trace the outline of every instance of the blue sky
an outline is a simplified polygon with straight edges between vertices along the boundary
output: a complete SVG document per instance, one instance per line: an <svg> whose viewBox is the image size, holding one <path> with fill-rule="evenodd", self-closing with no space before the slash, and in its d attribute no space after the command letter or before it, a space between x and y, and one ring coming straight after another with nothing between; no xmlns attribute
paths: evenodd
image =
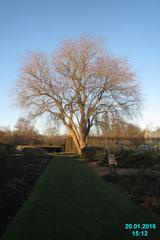
<svg viewBox="0 0 160 240"><path fill-rule="evenodd" d="M135 70L144 96L144 108L141 119L136 121L142 128L147 125L154 126L160 126L159 96L160 94L160 0L123 0L119 1L113 0L83 0L79 1L71 0L30 0L26 1L22 0L1 0L0 3L0 95L0 126L8 126L12 128L15 124L18 117L23 116L25 113L13 105L13 103L11 91L19 74L19 70L21 65L21 59L27 50L45 51L49 53L53 53L62 41L67 37L76 38L83 34L88 33L96 37L104 37L106 40L106 47L116 55L127 57L130 63ZM36 125L41 128L42 122Z"/></svg>

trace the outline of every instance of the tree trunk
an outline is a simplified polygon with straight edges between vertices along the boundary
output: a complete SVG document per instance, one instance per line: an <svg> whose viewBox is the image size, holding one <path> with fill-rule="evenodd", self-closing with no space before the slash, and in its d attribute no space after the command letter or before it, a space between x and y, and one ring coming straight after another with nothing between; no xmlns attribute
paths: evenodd
<svg viewBox="0 0 160 240"><path fill-rule="evenodd" d="M77 149L78 155L81 155L81 147L76 138L76 137L71 134L73 141Z"/></svg>
<svg viewBox="0 0 160 240"><path fill-rule="evenodd" d="M78 154L81 155L81 152L82 148L86 147L88 143L88 134L85 133L84 135L81 131L81 133L78 133L77 129L76 129L65 123L66 128L68 129L70 134L77 149Z"/></svg>
<svg viewBox="0 0 160 240"><path fill-rule="evenodd" d="M88 143L88 137L84 140L82 137L78 142L78 140L75 135L71 132L70 133L71 135L74 143L77 149L78 154L81 155L81 152L82 148L86 147Z"/></svg>

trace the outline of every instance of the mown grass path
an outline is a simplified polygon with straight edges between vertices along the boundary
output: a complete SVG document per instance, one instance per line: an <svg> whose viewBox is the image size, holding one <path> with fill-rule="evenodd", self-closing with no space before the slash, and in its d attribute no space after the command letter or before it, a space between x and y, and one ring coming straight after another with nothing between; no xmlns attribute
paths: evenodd
<svg viewBox="0 0 160 240"><path fill-rule="evenodd" d="M155 220L131 201L129 200L127 196L111 184L106 183L87 166L70 157L55 157L48 166L39 179L28 199L18 213L4 235L2 236L1 240L104 240L125 240L132 239L131 235L131 231L124 231L124 223L155 223ZM153 234L154 230L149 232L149 239L156 240L160 239L159 235ZM139 240L143 238L135 238Z"/></svg>

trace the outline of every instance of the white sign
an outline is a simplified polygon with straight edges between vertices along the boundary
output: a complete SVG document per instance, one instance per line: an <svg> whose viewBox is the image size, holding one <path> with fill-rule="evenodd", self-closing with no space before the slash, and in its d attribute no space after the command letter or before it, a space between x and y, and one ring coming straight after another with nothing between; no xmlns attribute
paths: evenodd
<svg viewBox="0 0 160 240"><path fill-rule="evenodd" d="M117 165L117 160L116 162L115 155L113 154L109 154L108 159L109 165Z"/></svg>

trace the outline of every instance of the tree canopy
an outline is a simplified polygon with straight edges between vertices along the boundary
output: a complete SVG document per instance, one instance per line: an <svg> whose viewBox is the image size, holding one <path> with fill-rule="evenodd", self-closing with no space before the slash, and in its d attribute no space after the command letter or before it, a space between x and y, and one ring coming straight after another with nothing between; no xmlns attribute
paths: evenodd
<svg viewBox="0 0 160 240"><path fill-rule="evenodd" d="M54 121L60 121L68 130L73 139L79 153L83 147L87 145L88 138L90 130L94 125L102 124L107 117L107 122L114 121L122 121L137 116L140 106L140 93L134 72L126 60L110 53L104 48L101 40L87 36L83 36L76 40L66 40L54 54L50 56L44 53L38 52L34 52L27 55L21 69L21 73L16 85L17 103L23 108L27 109L31 116L36 117L45 113L49 114Z"/></svg>

